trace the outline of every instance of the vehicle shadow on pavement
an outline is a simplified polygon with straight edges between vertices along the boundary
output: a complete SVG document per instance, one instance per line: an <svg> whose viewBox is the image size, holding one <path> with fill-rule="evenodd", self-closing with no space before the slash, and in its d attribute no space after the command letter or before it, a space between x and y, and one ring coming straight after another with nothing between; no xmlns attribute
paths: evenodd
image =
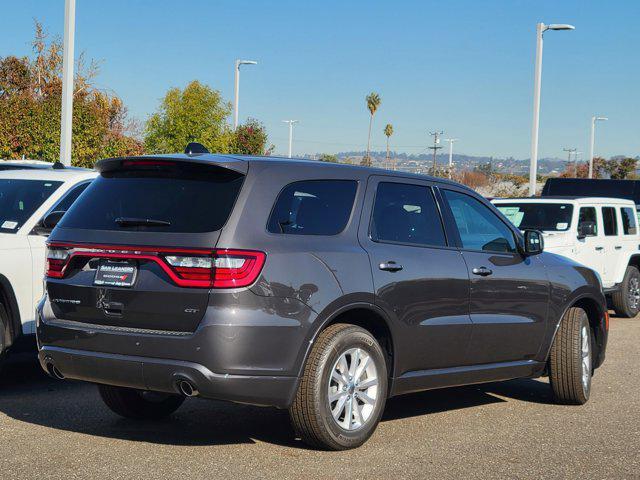
<svg viewBox="0 0 640 480"><path fill-rule="evenodd" d="M110 412L102 402L95 386L80 382L54 380L45 375L33 357L19 362L8 362L0 378L0 413L18 421L68 431L109 438L169 445L193 446L239 444L251 444L259 441L298 448L307 448L302 442L296 441L286 411L198 399L188 399L174 415L162 421L135 421L123 419ZM514 381L423 392L389 399L382 422L447 411L474 407L516 399L529 402L548 403L551 399L548 385L534 380L516 380Z"/></svg>

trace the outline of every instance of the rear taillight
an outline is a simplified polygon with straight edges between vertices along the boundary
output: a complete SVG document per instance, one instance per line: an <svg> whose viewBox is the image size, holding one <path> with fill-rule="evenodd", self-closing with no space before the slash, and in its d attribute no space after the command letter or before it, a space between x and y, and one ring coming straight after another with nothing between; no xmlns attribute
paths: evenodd
<svg viewBox="0 0 640 480"><path fill-rule="evenodd" d="M69 258L69 249L58 247L47 247L45 273L47 277L58 278L62 278L64 274L64 270Z"/></svg>
<svg viewBox="0 0 640 480"><path fill-rule="evenodd" d="M211 257L199 256L166 255L164 258L182 282L183 286L206 286L216 288L237 288L251 285L257 278L264 264L266 254L262 252L239 250L214 250Z"/></svg>
<svg viewBox="0 0 640 480"><path fill-rule="evenodd" d="M162 249L150 247L127 247L121 246L52 244L47 247L47 257L46 276L52 278L64 278L67 266L72 258L79 257L88 260L92 258L104 258L128 260L151 261L157 263L167 274L175 284L184 287L207 288L237 288L249 286L256 281L265 262L266 254L258 251L221 249L217 250L171 249Z"/></svg>
<svg viewBox="0 0 640 480"><path fill-rule="evenodd" d="M266 256L263 252L235 250L219 250L214 253L214 269L213 288L225 288L244 287L252 284L258 277L264 264Z"/></svg>
<svg viewBox="0 0 640 480"><path fill-rule="evenodd" d="M177 276L182 280L189 282L203 282L203 285L195 284L188 284L184 286L212 286L212 281L213 273L212 269L213 265L213 259L209 256L192 256L168 255L163 258L170 265Z"/></svg>

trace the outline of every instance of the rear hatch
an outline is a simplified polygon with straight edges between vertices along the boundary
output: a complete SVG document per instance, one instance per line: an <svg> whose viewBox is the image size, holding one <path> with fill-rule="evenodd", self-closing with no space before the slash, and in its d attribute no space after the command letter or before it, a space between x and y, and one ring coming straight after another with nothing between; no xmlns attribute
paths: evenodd
<svg viewBox="0 0 640 480"><path fill-rule="evenodd" d="M49 239L47 254L47 293L56 318L98 326L168 332L191 332L196 329L206 310L209 291L213 288L237 288L255 280L264 261L262 252L217 250L216 246L222 229L230 216L242 187L246 166L233 168L218 164L148 157L133 159L114 159L101 162L98 167L100 174L63 218Z"/></svg>

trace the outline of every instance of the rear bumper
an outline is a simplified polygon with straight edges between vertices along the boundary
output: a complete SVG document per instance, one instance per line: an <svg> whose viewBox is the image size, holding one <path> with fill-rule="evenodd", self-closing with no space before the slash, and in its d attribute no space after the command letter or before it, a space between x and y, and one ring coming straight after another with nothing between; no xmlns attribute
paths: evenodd
<svg viewBox="0 0 640 480"><path fill-rule="evenodd" d="M179 393L178 383L184 379L197 389L200 397L282 408L288 407L293 401L298 383L298 379L307 344L305 339L314 313L301 302L285 299L262 297L245 291L238 293L216 296L217 304L209 305L199 326L194 332L171 332L119 327L115 318L113 327L60 319L55 314L46 294L37 307L36 325L39 359L45 371L50 362L66 378L139 389L171 393Z"/></svg>
<svg viewBox="0 0 640 480"><path fill-rule="evenodd" d="M44 370L49 372L49 365L53 365L66 378L111 385L169 393L180 393L178 382L187 380L198 390L200 397L284 408L291 404L297 385L297 377L273 376L255 376L220 374L211 371L202 365L190 362L85 351L43 345L39 350L39 360Z"/></svg>

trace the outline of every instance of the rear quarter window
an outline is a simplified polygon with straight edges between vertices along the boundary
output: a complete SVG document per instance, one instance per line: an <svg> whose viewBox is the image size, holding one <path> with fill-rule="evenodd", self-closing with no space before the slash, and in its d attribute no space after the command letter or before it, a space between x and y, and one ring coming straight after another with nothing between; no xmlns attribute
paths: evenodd
<svg viewBox="0 0 640 480"><path fill-rule="evenodd" d="M350 217L357 189L357 182L353 180L312 180L295 182L288 185L281 191L273 207L267 226L269 232L277 234L312 235L336 235L343 231Z"/></svg>

